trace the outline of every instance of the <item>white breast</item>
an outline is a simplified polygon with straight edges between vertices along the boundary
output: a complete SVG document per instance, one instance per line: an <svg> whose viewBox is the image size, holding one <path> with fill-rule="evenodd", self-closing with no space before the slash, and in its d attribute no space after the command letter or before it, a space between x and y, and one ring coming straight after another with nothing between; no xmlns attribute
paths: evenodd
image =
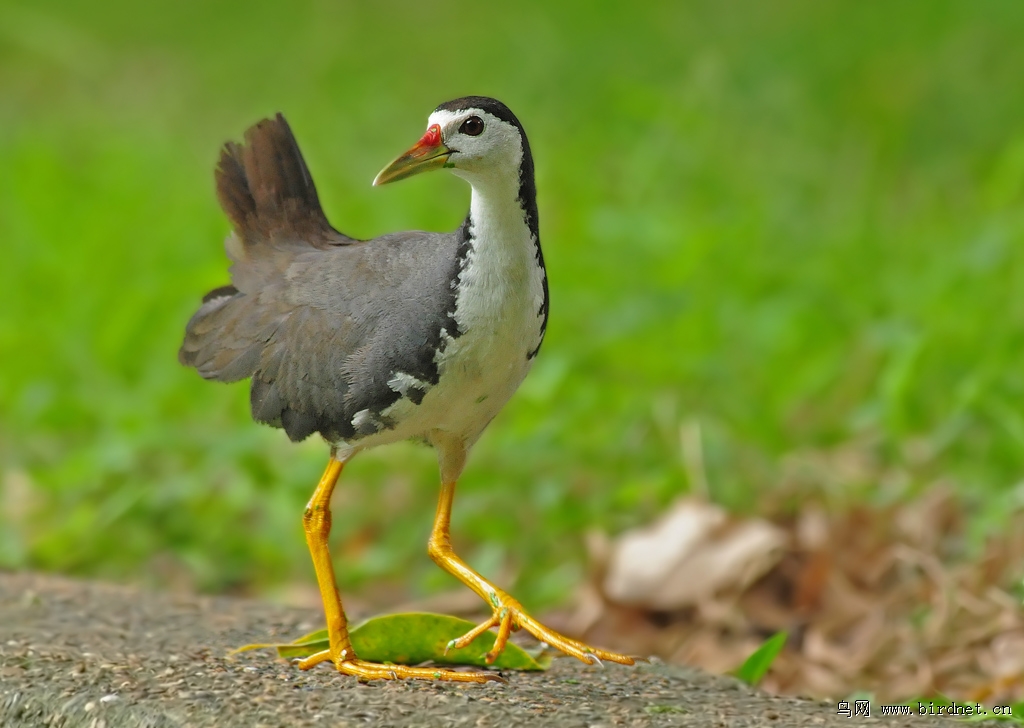
<svg viewBox="0 0 1024 728"><path fill-rule="evenodd" d="M455 318L463 335L449 341L438 359L441 380L436 388L447 410L442 427L472 443L513 394L529 371L532 361L527 355L540 345L542 320L540 313L543 297L544 272L536 261L536 244L522 219L518 204L514 212L518 217L504 222L497 216L475 216L471 233L476 242L462 273L460 289L456 299Z"/></svg>

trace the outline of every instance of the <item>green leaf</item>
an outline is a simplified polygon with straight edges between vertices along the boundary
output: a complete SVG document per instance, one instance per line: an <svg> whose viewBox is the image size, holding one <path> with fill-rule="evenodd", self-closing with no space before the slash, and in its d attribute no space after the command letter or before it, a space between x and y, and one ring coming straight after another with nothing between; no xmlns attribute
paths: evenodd
<svg viewBox="0 0 1024 728"><path fill-rule="evenodd" d="M483 657L494 645L496 636L492 631L485 632L465 648L444 651L448 643L474 628L473 623L452 616L429 613L401 613L370 618L350 631L350 638L355 652L361 659L374 662L413 665L431 661L438 664L474 666L526 671L543 671L550 666L551 658L542 654L534 656L515 644L509 643L493 664L488 665ZM287 659L303 658L329 648L329 643L326 628L303 636L289 644L254 644L238 648L235 653L255 649L276 648L280 657Z"/></svg>
<svg viewBox="0 0 1024 728"><path fill-rule="evenodd" d="M759 684L783 647L788 637L787 632L781 631L772 636L750 655L739 668L732 673L737 678L751 685Z"/></svg>

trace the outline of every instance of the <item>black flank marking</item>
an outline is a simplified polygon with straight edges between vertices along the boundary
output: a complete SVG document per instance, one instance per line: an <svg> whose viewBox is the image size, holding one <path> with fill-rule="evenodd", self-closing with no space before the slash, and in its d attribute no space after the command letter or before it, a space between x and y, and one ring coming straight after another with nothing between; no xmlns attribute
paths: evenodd
<svg viewBox="0 0 1024 728"><path fill-rule="evenodd" d="M459 337L464 333L459 327L455 319L457 295L461 278L468 263L468 258L474 247L474 239L472 235L473 221L468 213L466 218L457 232L459 243L457 249L455 262L453 268L446 312L446 319L450 326L445 326L441 329L454 339ZM443 351L446 341L438 331L437 351ZM436 363L435 365L435 378L436 376ZM432 383L436 384L436 378Z"/></svg>
<svg viewBox="0 0 1024 728"><path fill-rule="evenodd" d="M450 273L451 284L446 292L447 299L442 319L419 350L414 361L407 361L395 366L388 376L388 381L399 370L431 386L437 385L440 375L436 355L444 350L448 340L446 336L455 339L463 334L455 320L456 300L459 281L467 263L469 254L473 248L473 240L471 235L472 221L468 215L457 232L459 242ZM395 423L389 418L382 416L385 410L400 399L402 395L385 384L377 389L378 395L366 405L380 425L377 430L393 427ZM428 388L410 387L405 396L417 406L421 403Z"/></svg>

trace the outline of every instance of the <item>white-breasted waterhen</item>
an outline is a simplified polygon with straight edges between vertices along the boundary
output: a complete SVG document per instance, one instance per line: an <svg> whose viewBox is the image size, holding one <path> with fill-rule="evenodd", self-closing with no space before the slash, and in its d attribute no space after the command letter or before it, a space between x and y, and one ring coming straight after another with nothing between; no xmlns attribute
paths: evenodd
<svg viewBox="0 0 1024 728"><path fill-rule="evenodd" d="M470 448L527 375L544 337L549 308L547 279L540 245L533 161L523 125L503 103L487 97L466 97L441 104L430 116L424 137L376 176L375 186L444 167L468 181L472 188L470 211L460 227L452 233L409 231L358 241L332 228L324 215L312 179L286 120L279 114L248 129L244 144L226 143L216 170L217 195L235 231L226 241L233 283L210 292L188 324L179 359L206 378L229 382L251 377L251 407L254 420L283 428L295 442L318 432L331 446L330 462L305 510L303 522L326 614L331 647L298 663L304 670L328 660L341 672L364 679L418 678L473 682L495 679L495 674L376 664L359 659L352 647L328 549L331 495L345 462L361 450L410 438L428 441L438 452L442 488L427 552L435 562L476 592L492 608L493 616L449 645L462 648L493 626L499 631L489 662L504 649L511 631L522 628L538 639L590 664L605 660L633 665L634 658L594 648L554 632L527 615L520 603L468 566L451 548L449 526L453 497Z"/></svg>

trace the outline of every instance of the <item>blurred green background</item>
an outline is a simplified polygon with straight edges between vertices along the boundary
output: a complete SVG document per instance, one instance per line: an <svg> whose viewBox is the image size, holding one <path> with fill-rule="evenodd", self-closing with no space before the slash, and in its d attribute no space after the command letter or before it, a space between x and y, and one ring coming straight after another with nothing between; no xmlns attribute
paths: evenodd
<svg viewBox="0 0 1024 728"><path fill-rule="evenodd" d="M421 134L428 114L441 101L465 94L496 95L516 111L529 132L537 163L542 235L553 293L549 336L533 373L474 451L455 505L455 545L486 574L505 573L529 605L552 605L585 575L583 532L592 527L614 533L649 520L677 495L704 485L714 500L746 513L790 484L793 457L856 445L870 453L877 475L825 478L833 502L905 498L939 481L961 489L978 535L1001 526L1024 474L1021 356L1024 332L1024 4L1018 0L855 2L516 3L160 2L41 0L0 6L0 565L239 593L273 593L289 584L314 584L299 518L328 453L316 438L295 447L279 431L250 423L246 385L210 385L175 361L184 325L205 291L228 281L221 241L229 228L213 197L212 170L220 144L275 110L288 115L335 226L360 238L406 228L453 229L465 214L469 193L461 181L439 173L374 190L374 173ZM360 591L387 585L411 596L456 586L424 553L438 485L434 456L424 448L403 444L362 455L349 467L336 500L334 540L341 584Z"/></svg>

